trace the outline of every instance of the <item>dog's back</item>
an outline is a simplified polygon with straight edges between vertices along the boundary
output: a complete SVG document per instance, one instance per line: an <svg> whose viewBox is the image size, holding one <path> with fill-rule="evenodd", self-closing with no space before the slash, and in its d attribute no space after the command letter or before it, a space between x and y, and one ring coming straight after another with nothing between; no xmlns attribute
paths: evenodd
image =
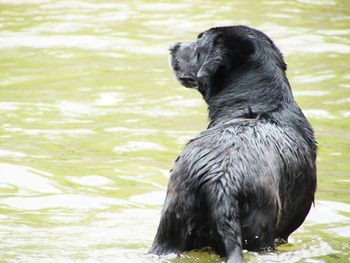
<svg viewBox="0 0 350 263"><path fill-rule="evenodd" d="M310 188L315 189L316 185L315 177L309 174L315 174L314 160L310 160L310 150L299 134L289 128L285 128L262 119L239 119L215 127L203 132L188 143L176 162L171 174L167 196L162 213L162 218L156 238L150 252L158 254L178 253L184 251L210 246L221 256L225 256L227 245L256 251L274 248L274 238L280 238L287 240L290 233L296 229L304 219L313 201L313 195L310 195Z"/></svg>

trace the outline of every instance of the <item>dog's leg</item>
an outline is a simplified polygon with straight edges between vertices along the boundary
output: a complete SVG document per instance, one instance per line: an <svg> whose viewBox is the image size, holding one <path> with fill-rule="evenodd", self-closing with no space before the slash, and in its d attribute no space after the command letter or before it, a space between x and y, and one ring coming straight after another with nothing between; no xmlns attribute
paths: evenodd
<svg viewBox="0 0 350 263"><path fill-rule="evenodd" d="M219 179L214 188L214 192L210 195L211 199L207 201L209 201L210 206L212 210L212 219L215 223L218 236L224 246L226 254L226 263L238 263L242 262L242 253L241 232L241 228L239 218L239 206L237 200L232 196L227 185Z"/></svg>
<svg viewBox="0 0 350 263"><path fill-rule="evenodd" d="M241 233L241 229L239 220L238 215L238 210L232 207L237 207L235 206L233 200L229 200L230 197L226 197L226 200L221 200L220 204L218 204L215 213L215 217L217 221L216 225L218 233L224 245L226 253L226 263L238 263L242 262L242 254Z"/></svg>

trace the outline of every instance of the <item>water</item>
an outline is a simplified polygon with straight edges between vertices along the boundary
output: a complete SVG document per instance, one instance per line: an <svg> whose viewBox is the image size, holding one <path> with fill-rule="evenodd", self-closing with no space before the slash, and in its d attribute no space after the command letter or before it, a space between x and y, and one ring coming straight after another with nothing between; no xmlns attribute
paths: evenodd
<svg viewBox="0 0 350 263"><path fill-rule="evenodd" d="M350 46L350 5L348 1L317 0L283 1L153 1L112 1L0 0L0 241L0 262L221 262L217 256L203 252L190 252L179 258L172 256L161 259L145 256L155 234L168 178L168 171L187 140L207 126L206 107L197 91L182 88L174 79L168 67L167 48L174 41L192 40L198 33L212 26L235 24L246 24L261 29L271 36L284 53L289 67L288 74L296 99L314 126L319 144L318 173L319 183L315 207L304 225L292 235L290 243L279 247L277 252L260 255L246 252L244 256L246 262L350 262L350 86L349 82Z"/></svg>

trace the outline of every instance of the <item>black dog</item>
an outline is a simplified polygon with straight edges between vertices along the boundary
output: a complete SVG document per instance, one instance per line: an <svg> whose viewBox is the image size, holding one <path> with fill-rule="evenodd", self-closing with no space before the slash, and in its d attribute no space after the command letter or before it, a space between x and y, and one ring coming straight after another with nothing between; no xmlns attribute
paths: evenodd
<svg viewBox="0 0 350 263"><path fill-rule="evenodd" d="M244 26L212 28L200 34L195 42L177 43L170 47L172 68L178 81L185 87L196 87L208 105L210 123L208 129L190 141L177 159L173 168L157 234L149 253L156 254L180 253L188 250L210 247L220 255L227 258L227 262L242 262L242 248L254 251L273 249L275 239L287 241L289 235L302 224L313 202L316 188L316 145L312 128L295 101L285 73L286 67L280 52L270 39L263 32Z"/></svg>

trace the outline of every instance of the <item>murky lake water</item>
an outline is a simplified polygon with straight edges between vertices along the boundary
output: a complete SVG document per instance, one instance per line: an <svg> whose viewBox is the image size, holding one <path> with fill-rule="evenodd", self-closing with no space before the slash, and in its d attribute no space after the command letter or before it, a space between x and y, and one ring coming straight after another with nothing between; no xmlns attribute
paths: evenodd
<svg viewBox="0 0 350 263"><path fill-rule="evenodd" d="M319 144L318 173L319 183L316 205L303 227L293 234L289 244L280 246L277 252L260 255L252 253L244 253L246 262L350 262L350 58L350 1L315 0L285 1L138 1L0 0L0 258L2 262L220 262L218 256L195 252L189 253L181 258L156 259L145 255L153 239L158 223L168 178L168 171L187 140L207 127L206 107L197 91L183 88L174 80L168 67L167 48L174 41L192 40L200 32L212 26L235 24L244 24L259 28L272 37L285 55L288 66L288 75L297 101L314 126Z"/></svg>

